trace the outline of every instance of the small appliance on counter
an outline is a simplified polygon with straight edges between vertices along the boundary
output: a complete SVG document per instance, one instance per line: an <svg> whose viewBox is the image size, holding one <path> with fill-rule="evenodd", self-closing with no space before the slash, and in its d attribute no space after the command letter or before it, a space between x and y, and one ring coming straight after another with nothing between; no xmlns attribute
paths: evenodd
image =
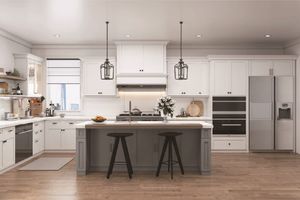
<svg viewBox="0 0 300 200"><path fill-rule="evenodd" d="M55 114L56 107L55 106L51 101L49 105L51 107L47 108L46 109L46 117L53 117Z"/></svg>
<svg viewBox="0 0 300 200"><path fill-rule="evenodd" d="M18 119L17 118L13 113L9 112L5 112L4 115L4 120L8 120L7 121Z"/></svg>

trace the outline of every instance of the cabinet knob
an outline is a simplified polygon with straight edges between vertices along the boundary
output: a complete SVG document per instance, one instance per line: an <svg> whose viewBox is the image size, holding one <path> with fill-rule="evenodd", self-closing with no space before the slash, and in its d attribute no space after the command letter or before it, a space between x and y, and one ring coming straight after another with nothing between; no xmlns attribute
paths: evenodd
<svg viewBox="0 0 300 200"><path fill-rule="evenodd" d="M229 141L228 145L230 146L231 144Z"/></svg>
<svg viewBox="0 0 300 200"><path fill-rule="evenodd" d="M39 142L37 141L39 140L35 140L35 143Z"/></svg>
<svg viewBox="0 0 300 200"><path fill-rule="evenodd" d="M227 94L231 94L231 92L227 92Z"/></svg>
<svg viewBox="0 0 300 200"><path fill-rule="evenodd" d="M198 92L198 94L202 94L202 92Z"/></svg>
<svg viewBox="0 0 300 200"><path fill-rule="evenodd" d="M102 92L98 92L98 94L102 94Z"/></svg>
<svg viewBox="0 0 300 200"><path fill-rule="evenodd" d="M38 134L38 131L36 131L35 134Z"/></svg>
<svg viewBox="0 0 300 200"><path fill-rule="evenodd" d="M43 132L41 129L40 132Z"/></svg>

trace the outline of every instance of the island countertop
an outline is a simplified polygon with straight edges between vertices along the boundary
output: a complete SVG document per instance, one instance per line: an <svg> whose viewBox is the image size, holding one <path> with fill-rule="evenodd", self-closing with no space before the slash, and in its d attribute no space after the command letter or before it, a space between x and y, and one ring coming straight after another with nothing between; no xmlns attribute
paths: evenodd
<svg viewBox="0 0 300 200"><path fill-rule="evenodd" d="M111 121L100 122L86 121L75 125L77 129L82 129L109 128L160 128L194 128L198 129L201 128L208 129L212 129L213 125L209 123L202 121L165 121L167 122L161 121L116 121L115 120Z"/></svg>

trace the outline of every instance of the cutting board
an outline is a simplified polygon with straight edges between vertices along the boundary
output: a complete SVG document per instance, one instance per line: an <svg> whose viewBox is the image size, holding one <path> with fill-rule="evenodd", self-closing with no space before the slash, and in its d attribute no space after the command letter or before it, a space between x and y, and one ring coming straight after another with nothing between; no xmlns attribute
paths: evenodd
<svg viewBox="0 0 300 200"><path fill-rule="evenodd" d="M6 82L0 82L0 88L3 88L7 93L8 89L8 83Z"/></svg>
<svg viewBox="0 0 300 200"><path fill-rule="evenodd" d="M189 105L187 109L188 116L189 114L192 117L198 117L203 116L204 108L203 102L201 101L192 101Z"/></svg>

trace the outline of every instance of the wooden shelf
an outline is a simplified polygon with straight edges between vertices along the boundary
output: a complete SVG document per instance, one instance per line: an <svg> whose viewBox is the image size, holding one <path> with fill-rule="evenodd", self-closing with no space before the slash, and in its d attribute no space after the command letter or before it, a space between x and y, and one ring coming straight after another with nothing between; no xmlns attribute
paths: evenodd
<svg viewBox="0 0 300 200"><path fill-rule="evenodd" d="M42 96L40 95L16 95L4 94L0 94L0 98L4 97L9 98L16 98L14 99L19 98L39 98Z"/></svg>
<svg viewBox="0 0 300 200"><path fill-rule="evenodd" d="M0 79L5 79L19 81L26 81L26 78L15 76L4 75L0 75Z"/></svg>

